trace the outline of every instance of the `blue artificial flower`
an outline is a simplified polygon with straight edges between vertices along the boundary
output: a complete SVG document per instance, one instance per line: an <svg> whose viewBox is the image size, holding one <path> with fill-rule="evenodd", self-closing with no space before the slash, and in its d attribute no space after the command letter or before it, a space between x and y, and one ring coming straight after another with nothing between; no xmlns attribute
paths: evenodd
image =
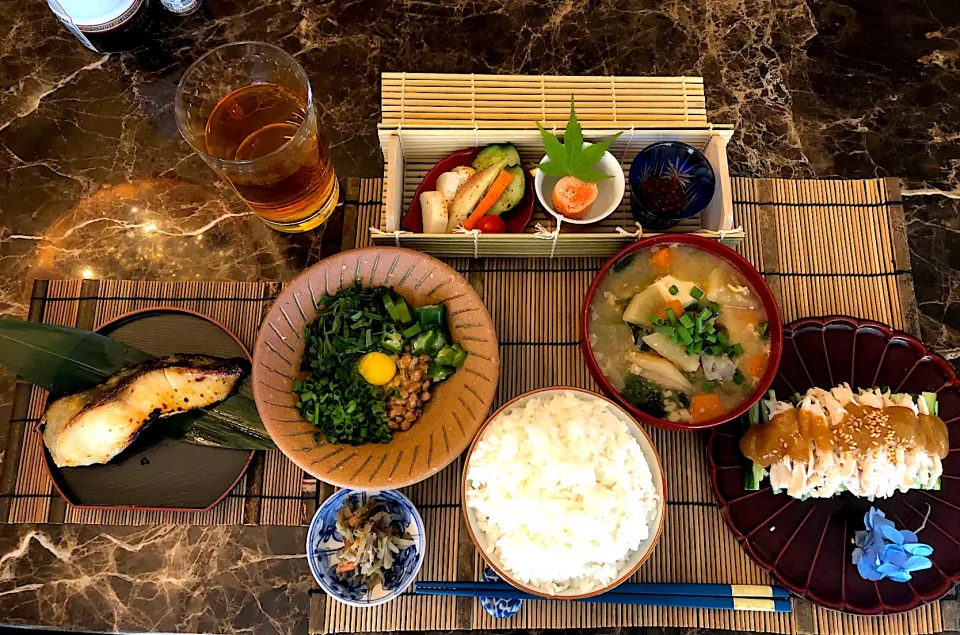
<svg viewBox="0 0 960 635"><path fill-rule="evenodd" d="M882 511L872 507L864 516L865 531L857 531L854 538L856 546L852 555L852 560L862 578L871 581L877 581L887 578L899 582L910 581L912 572L930 568L932 564L929 558L933 551L931 546L918 542L917 533L907 530L897 530L893 522L886 518Z"/></svg>

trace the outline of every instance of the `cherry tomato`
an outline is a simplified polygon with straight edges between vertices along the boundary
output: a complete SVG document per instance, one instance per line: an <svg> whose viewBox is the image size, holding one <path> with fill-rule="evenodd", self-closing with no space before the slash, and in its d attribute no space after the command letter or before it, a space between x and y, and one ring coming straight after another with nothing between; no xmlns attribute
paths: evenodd
<svg viewBox="0 0 960 635"><path fill-rule="evenodd" d="M483 233L497 234L506 232L506 226L504 221L498 216L492 215L488 215L483 217L477 222L475 227Z"/></svg>

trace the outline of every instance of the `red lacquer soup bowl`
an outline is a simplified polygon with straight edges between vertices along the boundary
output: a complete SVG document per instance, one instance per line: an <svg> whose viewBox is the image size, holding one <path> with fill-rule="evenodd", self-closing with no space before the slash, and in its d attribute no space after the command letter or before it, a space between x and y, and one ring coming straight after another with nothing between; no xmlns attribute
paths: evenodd
<svg viewBox="0 0 960 635"><path fill-rule="evenodd" d="M691 430L715 427L742 415L767 391L776 374L781 355L783 332L779 310L773 295L760 274L749 262L733 250L714 240L692 235L664 234L638 241L622 250L610 259L599 272L591 284L583 301L580 318L580 345L588 370L602 391L642 422L663 428L677 430ZM671 245L686 246L705 252L725 261L738 273L755 292L763 306L769 326L770 352L765 370L751 393L736 407L715 418L691 423L670 421L653 416L634 406L621 395L601 371L592 347L589 334L590 308L600 284L616 265L632 255L654 247Z"/></svg>

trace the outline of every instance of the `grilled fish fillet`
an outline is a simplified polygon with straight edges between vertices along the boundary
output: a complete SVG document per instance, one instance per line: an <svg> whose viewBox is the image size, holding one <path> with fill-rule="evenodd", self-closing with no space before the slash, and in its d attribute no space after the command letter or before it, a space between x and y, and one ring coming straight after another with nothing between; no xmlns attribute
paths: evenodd
<svg viewBox="0 0 960 635"><path fill-rule="evenodd" d="M174 355L152 359L114 374L103 383L89 390L56 400L48 408L43 419L43 439L56 465L62 467L72 467L106 463L128 447L145 427L157 419L217 403L230 395L249 366L247 360L240 358L225 359L199 355Z"/></svg>

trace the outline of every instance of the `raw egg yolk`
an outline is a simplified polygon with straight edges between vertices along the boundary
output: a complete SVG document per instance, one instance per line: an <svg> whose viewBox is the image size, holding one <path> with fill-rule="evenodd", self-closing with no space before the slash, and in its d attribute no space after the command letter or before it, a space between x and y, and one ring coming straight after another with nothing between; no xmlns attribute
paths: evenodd
<svg viewBox="0 0 960 635"><path fill-rule="evenodd" d="M370 352L361 357L358 367L358 371L363 378L370 384L379 386L387 384L395 376L397 369L394 360L389 356L381 352Z"/></svg>

